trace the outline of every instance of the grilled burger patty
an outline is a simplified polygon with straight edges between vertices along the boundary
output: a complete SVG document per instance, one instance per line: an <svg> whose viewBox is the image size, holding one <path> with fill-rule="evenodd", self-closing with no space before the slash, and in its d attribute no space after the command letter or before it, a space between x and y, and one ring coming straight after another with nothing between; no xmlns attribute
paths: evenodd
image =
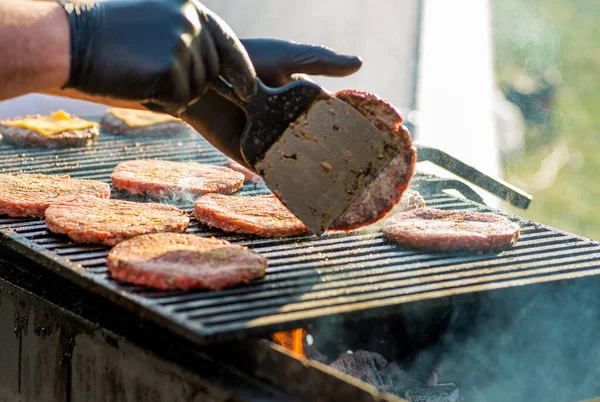
<svg viewBox="0 0 600 402"><path fill-rule="evenodd" d="M163 232L182 232L186 230L189 224L189 218L186 213L172 206L154 203L140 203L110 199L103 199L92 197L76 197L51 204L46 210L45 216L47 228L54 233L65 234L76 242L91 243L98 243L113 246L125 240L139 235Z"/></svg>
<svg viewBox="0 0 600 402"><path fill-rule="evenodd" d="M150 196L158 199L168 197L185 198L214 192L223 193L231 193L241 188L244 182L244 175L228 168L207 164L192 162L177 162L157 160L135 160L121 163L114 170L112 176L113 186L118 189L125 190L132 194Z"/></svg>
<svg viewBox="0 0 600 402"><path fill-rule="evenodd" d="M420 208L425 208L426 204L425 200L417 190L407 189L403 194L401 199L399 203L390 211L390 214L396 211L399 212L404 212L415 209Z"/></svg>
<svg viewBox="0 0 600 402"><path fill-rule="evenodd" d="M379 221L370 226L370 228L381 228L387 220L392 219L396 214L408 211L419 208L424 208L426 205L425 199L421 196L419 192L415 190L409 188L404 192L400 201L397 205L393 207L391 211L387 214L386 218Z"/></svg>
<svg viewBox="0 0 600 402"><path fill-rule="evenodd" d="M502 216L496 214L464 211L447 211L429 208L420 208L408 212L400 213L385 221L383 228L384 235L404 246L423 249L446 251L457 250L485 252L499 250L511 246L517 241L520 231L519 225Z"/></svg>
<svg viewBox="0 0 600 402"><path fill-rule="evenodd" d="M77 130L69 130L61 132L50 137L44 136L33 130L22 127L16 127L0 124L0 133L4 138L6 142L21 146L26 146L48 148L70 146L84 146L92 144L99 135L99 131L98 127L93 127ZM30 117L42 117L39 115L29 115L16 117L10 120L19 120Z"/></svg>
<svg viewBox="0 0 600 402"><path fill-rule="evenodd" d="M130 126L125 122L114 115L110 113L105 113L100 120L100 128L104 131L115 134L134 135L146 135L150 136L157 135L168 135L170 136L180 134L191 134L195 132L188 124L182 121L175 121L167 122L146 126Z"/></svg>
<svg viewBox="0 0 600 402"><path fill-rule="evenodd" d="M243 166L234 160L229 158L226 163L228 168L241 173L244 174L245 181L250 181L254 183L259 183L263 182L262 177L244 166Z"/></svg>
<svg viewBox="0 0 600 402"><path fill-rule="evenodd" d="M399 202L413 175L416 161L416 151L413 145L409 131L402 124L402 118L398 110L387 101L371 93L352 90L337 92L334 96L350 105L367 118L380 130L389 134L398 146L401 152L391 163L375 180L360 197L352 203L349 207L333 224L329 229L340 230L349 230L370 224L379 220Z"/></svg>
<svg viewBox="0 0 600 402"><path fill-rule="evenodd" d="M264 277L267 266L267 259L242 246L233 245L226 241L183 234L161 233L139 236L121 243L112 249L108 256L107 265L113 278L119 280L160 289L185 289L200 288L216 290L250 282L251 280Z"/></svg>
<svg viewBox="0 0 600 402"><path fill-rule="evenodd" d="M218 194L207 194L196 201L194 215L198 221L209 226L218 228L224 231L245 234L252 234L264 237L277 237L297 235L307 233L309 229L296 217L273 195L251 197L245 196L230 196Z"/></svg>
<svg viewBox="0 0 600 402"><path fill-rule="evenodd" d="M84 180L72 179L68 176L33 174L22 174L16 175L0 174L0 214L5 214L12 217L43 217L45 211L51 203L60 201L78 195L86 195L101 198L110 198L110 185L94 180Z"/></svg>

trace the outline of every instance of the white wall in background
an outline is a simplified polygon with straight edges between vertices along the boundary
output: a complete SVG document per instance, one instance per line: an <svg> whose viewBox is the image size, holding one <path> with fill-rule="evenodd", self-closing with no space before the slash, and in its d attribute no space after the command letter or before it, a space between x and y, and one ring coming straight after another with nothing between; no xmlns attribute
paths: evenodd
<svg viewBox="0 0 600 402"><path fill-rule="evenodd" d="M259 37L285 39L300 42L326 45L339 51L359 55L364 59L363 68L356 75L339 79L317 79L320 84L332 91L350 88L362 89L376 93L386 98L407 113L406 106L411 105L414 91L414 74L418 21L418 0L225 0L203 0L204 4L224 19L241 38L254 38Z"/></svg>
<svg viewBox="0 0 600 402"><path fill-rule="evenodd" d="M424 0L421 40L417 107L419 111L418 142L442 149L488 174L497 176L501 174L494 121L494 85L490 13L488 0L461 0L457 1L435 0ZM428 167L429 172L447 175L444 171ZM497 204L495 197L486 197L486 201Z"/></svg>

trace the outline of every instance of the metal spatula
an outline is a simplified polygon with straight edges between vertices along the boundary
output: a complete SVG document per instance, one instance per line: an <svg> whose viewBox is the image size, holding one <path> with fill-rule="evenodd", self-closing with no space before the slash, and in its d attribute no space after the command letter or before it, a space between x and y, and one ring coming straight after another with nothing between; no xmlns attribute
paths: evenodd
<svg viewBox="0 0 600 402"><path fill-rule="evenodd" d="M331 96L316 84L306 81L296 81L279 88L269 88L258 80L257 93L249 103L238 98L228 83L222 79L213 85L213 89L243 109L247 117L245 129L241 138L241 153L247 164L262 176L269 189L315 234L321 234L336 220L394 158L400 152L388 135L378 130L370 121L349 105Z"/></svg>

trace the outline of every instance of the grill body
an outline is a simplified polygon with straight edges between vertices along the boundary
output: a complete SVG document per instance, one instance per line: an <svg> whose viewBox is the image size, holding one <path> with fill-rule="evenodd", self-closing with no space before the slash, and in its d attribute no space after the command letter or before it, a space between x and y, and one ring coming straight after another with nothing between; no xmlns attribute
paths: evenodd
<svg viewBox="0 0 600 402"><path fill-rule="evenodd" d="M111 331L85 320L80 317L5 281L0 279L0 375L0 401L66 402L71 401L170 401L174 402L209 401L246 401L277 402L291 400L286 395L196 351L173 347L159 354L154 350L144 348ZM188 355L188 364L181 359L184 352ZM0 270L7 270L4 260L0 265Z"/></svg>
<svg viewBox="0 0 600 402"><path fill-rule="evenodd" d="M453 378L468 395L471 386L480 388L486 377L506 379L487 391L488 400L531 400L530 395L555 395L563 389L565 401L592 396L593 385L583 375L594 356L596 327L585 321L598 322L596 287L600 265L600 249L595 242L512 216L522 226L522 237L516 247L499 254L425 253L404 249L386 241L373 229L316 238L264 239L223 234L192 222L189 232L202 236L217 236L252 248L269 258L270 266L266 279L242 287L219 292L160 292L114 282L108 277L104 262L108 251L106 247L71 243L67 238L49 233L41 220L0 217L0 275L12 283L0 280L0 338L6 340L0 347L0 400L18 397L39 400L127 400L194 400L287 400L285 396L262 381L304 400L336 400L343 392L347 400L399 400L331 372L317 363L301 361L265 341L245 341L240 338L303 326L318 328L349 318L350 328L360 328L359 318L401 315L405 322L415 319L436 320L432 311L466 311L475 304L477 321L452 319L461 324L449 327L441 342L405 345L422 359L455 361L464 378ZM34 172L110 181L111 170L121 161L144 157L224 164L225 158L199 137L174 136L168 139L119 137L102 133L99 142L90 148L47 150L16 148L3 144L0 148L0 172ZM486 206L444 193L449 188L481 201L464 183L417 175L411 184L424 195L430 207L490 211ZM569 354L569 359L539 361L539 351L564 349L564 342L539 343L547 331L543 325L555 319L557 327L566 328L577 316L576 325L562 339L589 334L576 343L593 353ZM475 328L479 344L504 359L504 364L476 366L482 356L479 349L463 351L475 342L464 337ZM512 326L526 334L509 344L506 333L498 343L498 332ZM538 376L520 369L525 356L542 371ZM250 196L269 192L263 187L246 186L241 192ZM546 387L541 394L537 385L544 376L563 386ZM577 378L580 392L566 392ZM200 345L219 341L221 345L204 348ZM508 312L498 319L498 305ZM556 301L547 303L548 288ZM534 351L524 356L523 344ZM187 383L187 394L178 394ZM559 318L553 311L565 309ZM303 385L297 381L298 376L307 380ZM507 300L513 301L511 309L506 308ZM190 204L177 205L189 211ZM572 364L561 368L555 362ZM164 384L166 377L176 380ZM21 288L42 296L36 297ZM571 303L564 305L566 295Z"/></svg>
<svg viewBox="0 0 600 402"><path fill-rule="evenodd" d="M116 282L110 279L105 265L108 247L76 244L64 237L47 232L43 220L17 219L0 217L1 246L7 251L20 254L79 286L144 317L198 344L238 339L325 321L399 313L424 300L448 303L485 291L600 274L600 248L597 243L512 216L522 226L522 236L516 246L499 254L433 253L404 249L387 241L375 230L327 234L321 237L307 236L282 239L263 239L227 234L206 228L193 221L188 232L201 236L213 236L250 247L268 258L270 264L266 278L242 287L215 292L162 292ZM49 150L16 148L3 145L0 149L0 172L34 172L53 174L69 174L73 177L96 179L109 182L112 169L121 161L140 158L151 158L224 164L226 158L198 136L175 136L165 139L116 136L102 133L99 142L92 147ZM445 194L436 178L421 176L412 181L426 199L428 206L437 208L490 211L486 206ZM268 193L267 188L248 185L240 192L249 196ZM192 204L180 204L180 208L191 210ZM124 194L116 193L114 197L125 198Z"/></svg>
<svg viewBox="0 0 600 402"><path fill-rule="evenodd" d="M71 281L135 312L146 316L195 342L201 343L228 340L302 326L316 321L369 315L399 313L406 304L433 299L443 302L448 298L501 288L596 274L600 271L600 249L597 243L514 217L522 227L522 236L516 246L499 254L430 253L405 249L384 240L379 231L371 230L281 239L263 239L227 234L206 228L193 221L188 232L203 236L213 236L252 248L269 259L267 278L242 287L216 292L161 292L111 281L105 266L108 247L76 244L64 237L47 232L43 221L32 219L17 219L0 217L0 231L3 235L2 246L29 258ZM121 161L140 158L154 158L224 164L226 158L199 136L175 136L165 139L117 136L102 133L99 142L92 147L51 150L28 149L3 146L0 150L0 172L37 172L49 174L69 174L73 177L95 179L109 182L112 169ZM433 178L417 177L413 183L425 196L428 206L438 208L489 211L485 206L451 196L442 192ZM268 193L266 188L247 184L240 193L249 196ZM193 205L184 203L177 206L189 210ZM426 191L430 181L435 192ZM116 193L115 197L124 198L124 194Z"/></svg>

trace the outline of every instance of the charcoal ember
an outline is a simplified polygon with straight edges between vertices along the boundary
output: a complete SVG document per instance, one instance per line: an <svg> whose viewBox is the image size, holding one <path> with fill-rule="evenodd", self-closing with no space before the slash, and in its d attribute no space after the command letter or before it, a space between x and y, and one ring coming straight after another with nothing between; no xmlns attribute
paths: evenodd
<svg viewBox="0 0 600 402"><path fill-rule="evenodd" d="M441 365L437 365L433 370L429 376L426 383L427 386L435 386L437 385L444 380L444 367Z"/></svg>
<svg viewBox="0 0 600 402"><path fill-rule="evenodd" d="M304 352L307 358L311 360L317 361L324 364L328 364L330 363L330 359L325 355L321 353L313 347L305 342L303 342L303 346Z"/></svg>
<svg viewBox="0 0 600 402"><path fill-rule="evenodd" d="M431 374L427 381L427 383L426 385L430 386L434 386L438 384L439 378L439 374L435 371L431 373Z"/></svg>
<svg viewBox="0 0 600 402"><path fill-rule="evenodd" d="M302 340L302 349L304 349L304 354L307 359L317 361L317 362L329 365L331 359L327 356L317 350L312 343L308 343L308 336L305 336Z"/></svg>
<svg viewBox="0 0 600 402"><path fill-rule="evenodd" d="M357 349L353 354L347 353L341 354L330 366L344 373L376 387L383 392L388 392L402 397L411 402L457 402L459 397L459 389L453 384L444 384L428 386L410 377L394 362L388 364L387 360L381 354Z"/></svg>
<svg viewBox="0 0 600 402"><path fill-rule="evenodd" d="M392 387L391 381L389 376L381 372L388 364L387 360L378 353L358 350L352 354L344 353L337 358L330 366L344 373L376 387L379 389L387 389Z"/></svg>
<svg viewBox="0 0 600 402"><path fill-rule="evenodd" d="M403 390L416 388L423 387L422 383L408 376L407 373L400 369L396 362L392 362L386 367L381 371L382 374L389 377L391 385L392 386L383 390L392 393L397 394L399 390Z"/></svg>
<svg viewBox="0 0 600 402"><path fill-rule="evenodd" d="M415 388L406 390L397 394L398 395L406 399L410 402L456 402L459 400L460 390L453 384L439 384L441 385L434 386Z"/></svg>

